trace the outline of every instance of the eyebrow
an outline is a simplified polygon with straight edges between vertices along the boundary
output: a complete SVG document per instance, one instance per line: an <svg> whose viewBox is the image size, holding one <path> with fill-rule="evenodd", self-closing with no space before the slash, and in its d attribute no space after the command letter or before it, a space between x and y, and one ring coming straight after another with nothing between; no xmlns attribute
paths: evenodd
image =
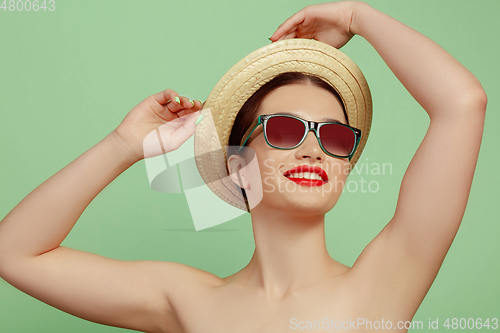
<svg viewBox="0 0 500 333"><path fill-rule="evenodd" d="M344 123L336 119L327 117L323 117L322 120L322 121L326 122L330 122L344 124ZM303 118L302 117L296 114L288 112L277 112L273 114L288 115L295 116L301 118Z"/></svg>

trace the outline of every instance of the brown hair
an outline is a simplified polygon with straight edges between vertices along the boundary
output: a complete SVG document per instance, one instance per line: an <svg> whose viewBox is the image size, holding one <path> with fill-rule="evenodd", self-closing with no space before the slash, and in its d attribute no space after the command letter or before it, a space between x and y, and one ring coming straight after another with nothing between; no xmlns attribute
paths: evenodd
<svg viewBox="0 0 500 333"><path fill-rule="evenodd" d="M227 150L227 156L237 154L237 148L240 144L242 138L244 134L248 129L256 118L256 115L263 99L271 92L279 87L291 84L300 84L302 83L315 85L330 92L341 102L345 118L349 125L349 120L347 116L343 102L336 90L329 84L322 79L316 76L299 72L286 72L278 75L258 89L244 104L241 108L236 117L229 137L228 146L231 150ZM244 189L242 189L243 195L248 209L248 203Z"/></svg>

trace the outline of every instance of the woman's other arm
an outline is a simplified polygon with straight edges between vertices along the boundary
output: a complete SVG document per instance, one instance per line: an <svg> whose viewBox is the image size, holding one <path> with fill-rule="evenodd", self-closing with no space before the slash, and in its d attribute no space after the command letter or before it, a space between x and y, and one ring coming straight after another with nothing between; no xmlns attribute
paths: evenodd
<svg viewBox="0 0 500 333"><path fill-rule="evenodd" d="M399 307L401 316L412 317L433 281L452 242L460 225L467 203L478 155L483 129L487 99L484 91L475 76L436 43L408 26L362 2L346 1L308 6L291 17L280 26L270 39L275 40L286 38L315 38L340 49L355 33L365 38L375 49L409 92L427 112L430 118L430 126L407 170L402 182L396 210L392 219L374 240L363 251L353 266L352 273L358 272L369 292L378 294L386 302L383 306ZM366 283L368 279L374 283Z"/></svg>
<svg viewBox="0 0 500 333"><path fill-rule="evenodd" d="M400 305L401 315L413 316L433 282L460 226L467 204L479 152L483 131L487 98L482 86L473 74L436 43L413 29L368 5L360 3L355 10L351 27L353 33L363 36L377 51L392 71L410 93L429 115L430 124L426 134L410 163L403 178L394 216L384 229L364 250L353 267L359 266L359 273L372 272L374 285L384 285L383 292Z"/></svg>
<svg viewBox="0 0 500 333"><path fill-rule="evenodd" d="M430 273L428 277L434 279L459 227L465 211L480 147L484 123L487 98L482 86L474 75L436 43L413 29L364 3L359 3L355 8L351 26L351 33L363 36L377 51L395 75L428 114L430 118L429 128L406 172L402 182L396 210L394 216L387 226L386 237L391 238L391 243L413 260L415 264Z"/></svg>
<svg viewBox="0 0 500 333"><path fill-rule="evenodd" d="M174 313L168 300L168 291L181 283L191 283L189 272L195 270L176 263L153 261L120 261L60 246L90 202L115 178L140 159L140 141L134 148L130 143L135 140L124 141L123 137L133 132L140 138L139 124L150 124L154 122L151 118L166 112L165 107L150 97L133 109L118 129L113 131L101 141L36 188L13 209L0 223L0 276L16 288L52 306L81 318L102 324L150 332L165 332L168 327L175 328L177 324ZM173 102L169 107L186 113L200 109L199 101L194 108L187 98L181 97L185 107ZM185 123L194 132L194 120L191 116ZM173 91L159 93L173 99Z"/></svg>

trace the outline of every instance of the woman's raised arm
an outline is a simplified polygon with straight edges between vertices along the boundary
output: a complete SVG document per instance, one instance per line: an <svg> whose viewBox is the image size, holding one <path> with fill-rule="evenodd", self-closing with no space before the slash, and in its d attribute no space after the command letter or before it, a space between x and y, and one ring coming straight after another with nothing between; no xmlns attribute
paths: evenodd
<svg viewBox="0 0 500 333"><path fill-rule="evenodd" d="M475 76L436 43L413 29L364 3L359 3L355 8L350 31L365 38L377 51L389 67L409 92L430 116L429 128L406 172L402 182L395 214L388 226L389 232L411 255L414 259L422 262L429 272L436 274L455 236L461 222L466 206L477 161L482 136L487 100L486 95L481 85Z"/></svg>
<svg viewBox="0 0 500 333"><path fill-rule="evenodd" d="M165 332L167 327L176 328L177 322L169 301L170 291L182 284L195 283L196 276L202 275L196 269L175 263L155 261L120 261L60 246L90 202L114 179L141 158L144 138L151 131L171 120L168 127L161 128L164 149L181 144L194 133L196 117L201 106L200 101L192 102L185 97L180 97L173 91L167 90L146 99L133 109L119 126L101 141L36 188L13 209L0 223L0 277L22 291L54 307L84 319L103 324L149 332ZM168 102L168 99L175 100L180 102ZM181 116L195 112L189 116Z"/></svg>
<svg viewBox="0 0 500 333"><path fill-rule="evenodd" d="M420 33L363 2L347 1L308 6L291 17L280 26L270 39L274 41L286 38L315 38L340 49L355 34L362 36L373 46L399 80L430 116L430 126L403 178L396 210L394 216L384 229L366 248L353 266L353 272L360 271L371 274L377 285L387 284L387 288L379 289L387 296L393 293L407 309L411 299L418 306L435 277L460 225L467 203L481 142L487 101L486 94L475 76L436 43ZM391 285L386 281L399 280L399 286Z"/></svg>

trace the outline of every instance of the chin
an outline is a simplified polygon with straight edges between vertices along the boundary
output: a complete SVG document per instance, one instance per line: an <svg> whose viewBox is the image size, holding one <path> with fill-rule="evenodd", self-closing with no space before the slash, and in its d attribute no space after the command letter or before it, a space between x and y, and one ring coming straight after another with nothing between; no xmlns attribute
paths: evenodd
<svg viewBox="0 0 500 333"><path fill-rule="evenodd" d="M319 186L306 186L300 185L284 177L282 178L269 177L263 179L262 188L263 194L261 203L269 207L278 208L289 210L311 211L318 212L320 211L326 213L334 207L340 197L342 190L342 186L335 188L336 181Z"/></svg>
<svg viewBox="0 0 500 333"><path fill-rule="evenodd" d="M321 214L325 214L333 208L339 199L339 195L333 192L323 192L315 190L313 191L309 191L306 193L302 193L298 191L294 192L285 192L265 193L261 203L266 206L281 209L285 211L295 212L312 213L315 215Z"/></svg>

